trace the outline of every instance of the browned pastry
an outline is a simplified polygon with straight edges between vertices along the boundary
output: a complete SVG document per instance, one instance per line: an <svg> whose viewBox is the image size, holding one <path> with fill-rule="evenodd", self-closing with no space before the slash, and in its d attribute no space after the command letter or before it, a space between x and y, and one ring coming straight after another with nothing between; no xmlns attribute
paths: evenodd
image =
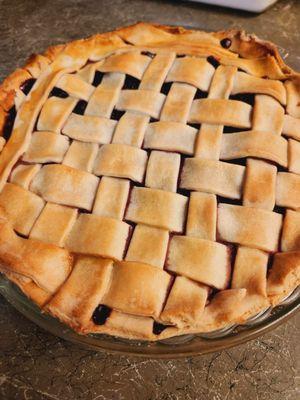
<svg viewBox="0 0 300 400"><path fill-rule="evenodd" d="M135 339L156 340L192 332L208 332L244 321L272 305L276 305L300 284L300 75L285 65L274 45L239 31L208 33L180 28L140 23L132 26L48 49L45 54L32 57L25 66L8 77L0 86L0 270L46 312L50 313L82 334L103 333Z"/></svg>

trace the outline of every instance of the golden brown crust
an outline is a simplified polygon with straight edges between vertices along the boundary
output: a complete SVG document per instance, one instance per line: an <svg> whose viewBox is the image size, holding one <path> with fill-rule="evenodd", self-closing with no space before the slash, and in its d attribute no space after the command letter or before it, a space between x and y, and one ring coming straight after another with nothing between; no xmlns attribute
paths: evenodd
<svg viewBox="0 0 300 400"><path fill-rule="evenodd" d="M14 104L16 92L27 79L38 79L26 101L21 105L12 134L0 155L0 191L10 175L11 169L25 150L31 138L34 121L50 91L62 74L76 71L81 68L89 61L98 61L115 52L121 53L125 50L131 51L136 49L163 53L167 50L179 54L207 57L212 56L223 65L234 70L240 68L258 78L267 78L292 82L291 95L295 104L290 114L294 116L298 112L295 91L300 84L300 75L285 64L275 45L239 30L231 30L212 33L190 30L184 28L143 23L137 24L106 33L93 35L89 38L49 47L43 55L32 55L23 68L18 69L8 76L0 86L0 137L2 134L8 112ZM220 291L206 308L198 324L182 328L168 328L159 335L152 334L153 321L150 317L138 316L127 316L120 311L114 310L106 326L85 325L79 327L70 320L59 315L59 309L56 314L82 333L101 332L137 339L156 340L180 334L219 329L233 323L243 323L251 316L268 307L270 302L276 304L299 284L298 254L282 260L281 255L275 256L275 262L268 280L268 297L239 288ZM56 246L18 237L14 232L5 214L0 209L0 270L19 286L24 293L42 307L65 281L72 267L72 258L68 252ZM60 260L59 271L49 275L46 270L53 256ZM224 39L229 39L230 45L228 49L219 44Z"/></svg>
<svg viewBox="0 0 300 400"><path fill-rule="evenodd" d="M294 72L290 67L285 64L280 54L276 45L271 42L259 39L255 34L248 34L244 31L236 30L230 30L228 31L223 31L215 33L215 36L221 40L229 37L232 41L232 45L230 47L231 51L236 51L241 57L248 58L261 58L266 57L269 55L274 56L276 60L280 66L283 72L287 74L293 74Z"/></svg>
<svg viewBox="0 0 300 400"><path fill-rule="evenodd" d="M45 55L40 55L32 54L28 59L25 65L24 64L24 69L28 71L28 72L33 78L37 78L45 67L50 64L52 60L50 56L48 57Z"/></svg>
<svg viewBox="0 0 300 400"><path fill-rule="evenodd" d="M9 272L0 266L0 271L11 281L21 289L24 294L41 308L52 298L52 294L39 287L37 284L28 278L25 278L21 275L14 273Z"/></svg>
<svg viewBox="0 0 300 400"><path fill-rule="evenodd" d="M192 54L202 53L209 44L213 47L218 45L218 49L210 49L212 54L221 57L232 57L232 52L235 52L242 57L252 59L258 59L274 57L280 69L283 78L286 79L290 76L300 78L298 74L285 64L280 55L277 48L273 43L259 39L256 35L251 35L239 30L232 30L216 32L209 34L205 32L192 30L188 30L182 27L166 26L141 22L134 25L120 28L112 32L94 35L86 39L78 40L69 43L49 47L43 55L31 55L23 68L16 70L5 79L0 86L0 105L6 112L13 104L13 95L15 90L17 90L24 81L33 77L37 78L43 69L51 62L53 62L63 55L70 55L77 58L80 53L93 60L97 57L114 50L132 45L149 47L153 46L166 47L171 47L176 43L182 42L186 48L190 45L190 50ZM232 45L229 50L224 49L219 45L219 41L225 38L232 39ZM205 44L195 46L195 41L201 38ZM99 47L104 48L99 53Z"/></svg>
<svg viewBox="0 0 300 400"><path fill-rule="evenodd" d="M288 296L291 292L296 287L300 284L300 251L291 251L293 252L280 253L276 254L274 258L274 262L268 278L267 292L272 304L275 305L279 303L284 297Z"/></svg>
<svg viewBox="0 0 300 400"><path fill-rule="evenodd" d="M15 90L19 88L27 79L31 78L31 76L27 70L21 68L16 70L5 79L0 86L0 104L2 108L6 111L7 111L12 107L14 99Z"/></svg>
<svg viewBox="0 0 300 400"><path fill-rule="evenodd" d="M71 270L73 261L71 254L66 250L53 245L49 245L45 243L28 239L24 239L16 235L11 224L2 208L0 208L0 255L1 271L6 271L20 275L34 281L39 287L50 293L54 293L61 286L68 276Z"/></svg>

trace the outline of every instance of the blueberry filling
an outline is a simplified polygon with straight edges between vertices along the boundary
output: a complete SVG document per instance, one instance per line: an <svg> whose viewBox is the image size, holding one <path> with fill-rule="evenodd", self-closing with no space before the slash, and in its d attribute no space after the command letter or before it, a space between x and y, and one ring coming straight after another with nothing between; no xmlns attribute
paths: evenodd
<svg viewBox="0 0 300 400"><path fill-rule="evenodd" d="M287 168L283 167L284 166L279 165L274 162L269 161L270 163L277 167L277 172L287 172Z"/></svg>
<svg viewBox="0 0 300 400"><path fill-rule="evenodd" d="M54 87L50 93L49 97L55 96L56 97L63 98L67 98L69 96L67 92L59 88L55 87Z"/></svg>
<svg viewBox="0 0 300 400"><path fill-rule="evenodd" d="M194 101L196 99L207 98L208 94L208 93L203 91L199 89L198 88L194 97Z"/></svg>
<svg viewBox="0 0 300 400"><path fill-rule="evenodd" d="M120 120L120 119L124 114L126 112L122 111L119 110L115 109L114 109L112 112L111 116L110 118L114 120L118 120L116 121Z"/></svg>
<svg viewBox="0 0 300 400"><path fill-rule="evenodd" d="M94 324L99 325L104 325L107 319L110 315L111 313L111 309L108 307L104 305L99 305L94 311L92 317Z"/></svg>
<svg viewBox="0 0 300 400"><path fill-rule="evenodd" d="M187 197L191 196L190 195L190 191L186 189L178 188L177 191L177 193Z"/></svg>
<svg viewBox="0 0 300 400"><path fill-rule="evenodd" d="M163 84L160 91L162 91L160 92L166 95L169 93L172 83L172 82L167 82L163 83Z"/></svg>
<svg viewBox="0 0 300 400"><path fill-rule="evenodd" d="M28 79L24 82L23 83L20 87L20 88L25 95L27 95L30 91L34 84L36 80L37 79L31 78L29 79Z"/></svg>
<svg viewBox="0 0 300 400"><path fill-rule="evenodd" d="M242 199L232 199L225 197L219 196L218 194L217 198L217 202L219 203L223 203L233 205L242 205Z"/></svg>
<svg viewBox="0 0 300 400"><path fill-rule="evenodd" d="M15 119L16 115L16 109L14 105L9 111L6 117L6 118L3 130L3 136L6 141L8 141L10 137L12 132Z"/></svg>
<svg viewBox="0 0 300 400"><path fill-rule="evenodd" d="M161 333L170 326L159 323L155 321L154 320L153 328L153 332L155 335L159 335Z"/></svg>
<svg viewBox="0 0 300 400"><path fill-rule="evenodd" d="M156 55L148 51L144 51L142 52L141 53L141 54L147 56L151 58L154 58L155 56Z"/></svg>
<svg viewBox="0 0 300 400"><path fill-rule="evenodd" d="M151 117L149 122L152 123L158 122L158 119L156 119L152 117Z"/></svg>
<svg viewBox="0 0 300 400"><path fill-rule="evenodd" d="M222 47L227 49L231 46L232 42L231 39L227 38L225 38L221 40L220 43Z"/></svg>
<svg viewBox="0 0 300 400"><path fill-rule="evenodd" d="M248 130L246 129L242 128L244 129L228 126L224 126L223 131L224 134L229 133L233 133Z"/></svg>
<svg viewBox="0 0 300 400"><path fill-rule="evenodd" d="M198 131L200 128L200 124L198 123L188 123L187 125L192 127L193 128L197 129Z"/></svg>
<svg viewBox="0 0 300 400"><path fill-rule="evenodd" d="M274 261L274 254L270 253L268 258L267 269L267 274L269 273L272 268Z"/></svg>
<svg viewBox="0 0 300 400"><path fill-rule="evenodd" d="M215 68L217 68L220 64L220 62L213 56L209 56L208 58L207 56L207 61Z"/></svg>
<svg viewBox="0 0 300 400"><path fill-rule="evenodd" d="M275 205L274 209L272 210L275 212L280 214L285 215L286 209L283 207L282 207Z"/></svg>
<svg viewBox="0 0 300 400"><path fill-rule="evenodd" d="M248 157L243 157L245 158L240 158L228 160L229 162L229 163L237 165L246 166L247 158Z"/></svg>
<svg viewBox="0 0 300 400"><path fill-rule="evenodd" d="M81 115L83 115L87 106L87 102L85 100L82 100L78 101L78 102L73 110L73 113Z"/></svg>
<svg viewBox="0 0 300 400"><path fill-rule="evenodd" d="M236 100L244 102L252 106L254 105L255 97L255 95L250 93L238 93L240 94L231 95L229 98L229 99L234 100Z"/></svg>
<svg viewBox="0 0 300 400"><path fill-rule="evenodd" d="M96 71L95 74L92 84L93 86L97 87L101 82L104 75L105 74L99 71Z"/></svg>
<svg viewBox="0 0 300 400"><path fill-rule="evenodd" d="M220 290L213 288L211 288L210 287L208 296L207 300L207 304L209 304L215 296L219 291Z"/></svg>
<svg viewBox="0 0 300 400"><path fill-rule="evenodd" d="M126 75L126 78L123 87L123 89L135 90L138 89L140 82L140 80L135 78L134 77L130 75Z"/></svg>

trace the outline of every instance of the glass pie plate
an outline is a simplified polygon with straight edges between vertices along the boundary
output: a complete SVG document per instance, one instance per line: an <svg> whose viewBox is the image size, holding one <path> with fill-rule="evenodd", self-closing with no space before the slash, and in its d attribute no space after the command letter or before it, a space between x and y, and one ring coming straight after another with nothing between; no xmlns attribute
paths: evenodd
<svg viewBox="0 0 300 400"><path fill-rule="evenodd" d="M15 285L0 274L0 294L20 312L26 317L45 330L57 336L89 349L129 355L157 358L174 358L195 355L199 355L208 353L235 346L257 337L273 329L285 321L297 312L300 307L300 286L283 300L281 304L273 309L269 308L248 320L246 324L242 325L233 325L220 330L204 334L196 334L184 335L156 342L146 342L117 338L106 335L80 335L73 331L53 317L42 313L37 306L26 297Z"/></svg>

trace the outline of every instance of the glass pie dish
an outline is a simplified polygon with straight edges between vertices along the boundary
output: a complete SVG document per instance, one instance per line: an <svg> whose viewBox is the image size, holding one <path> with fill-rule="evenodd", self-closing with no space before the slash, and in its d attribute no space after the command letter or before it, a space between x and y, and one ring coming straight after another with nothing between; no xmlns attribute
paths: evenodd
<svg viewBox="0 0 300 400"><path fill-rule="evenodd" d="M123 339L101 334L80 335L49 315L42 313L37 306L26 297L15 284L11 282L2 275L0 275L0 292L8 302L27 318L49 333L88 349L99 351L104 351L126 355L156 358L176 358L195 355L200 355L210 353L242 344L272 330L284 322L297 313L300 308L300 286L283 300L280 305L274 308L269 308L248 320L244 325L233 325L217 331L203 334L192 334L179 336L155 342L147 342Z"/></svg>

